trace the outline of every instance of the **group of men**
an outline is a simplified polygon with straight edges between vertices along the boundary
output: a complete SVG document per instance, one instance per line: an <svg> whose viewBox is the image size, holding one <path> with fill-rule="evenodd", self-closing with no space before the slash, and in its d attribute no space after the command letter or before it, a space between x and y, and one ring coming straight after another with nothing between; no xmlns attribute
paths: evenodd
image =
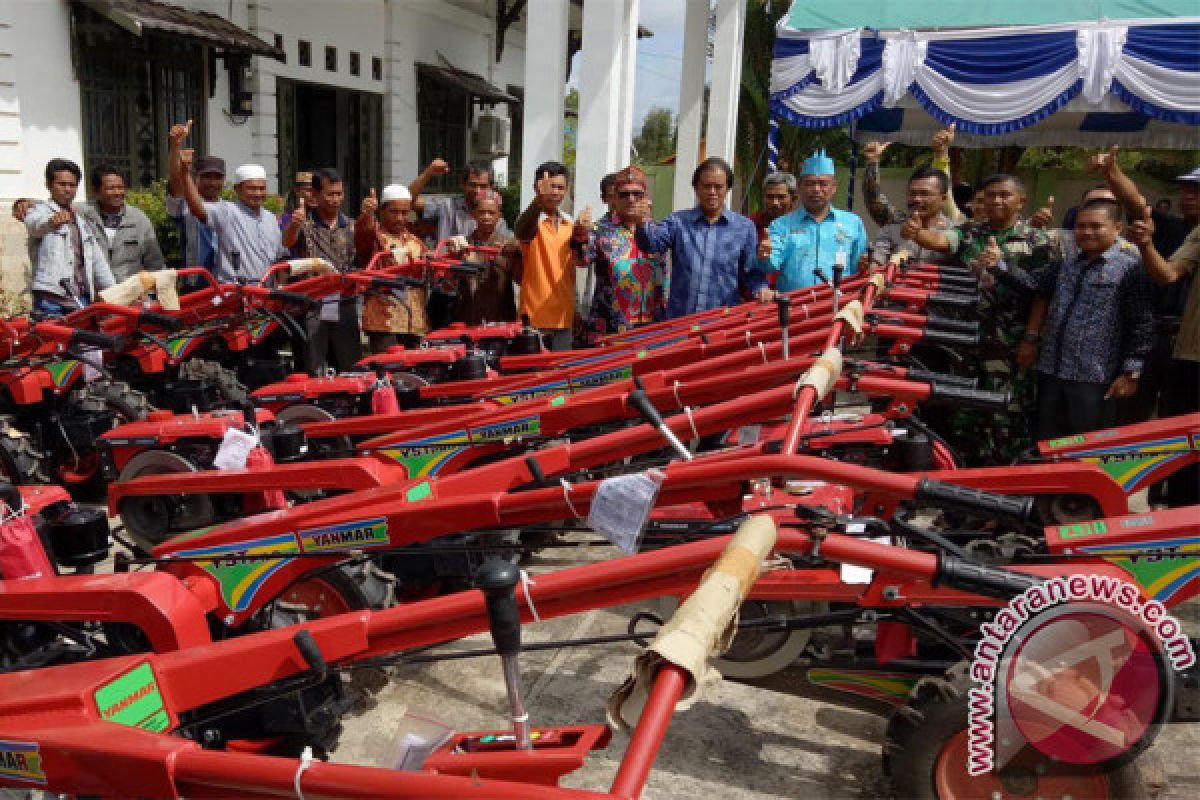
<svg viewBox="0 0 1200 800"><path fill-rule="evenodd" d="M734 170L721 158L706 158L691 175L696 204L654 221L644 172L632 165L605 177L600 187L607 209L598 220L588 207L573 219L562 208L570 191L570 175L563 163L546 162L536 169L535 196L509 233L487 166L468 165L461 173L462 195L425 197L427 183L451 169L443 159L434 159L410 185L371 190L354 220L343 214L344 183L330 168L296 176L296 205L281 220L265 208L268 175L260 165L243 165L234 171L233 200L222 199L227 174L223 160L184 149L191 122L170 130L168 213L177 221L187 264L209 267L223 281L260 281L269 265L289 256L320 256L340 271L361 268L382 251L401 261L422 259L426 245L408 227L419 215L436 226L436 240L496 248L502 254L467 290L468 322L513 320L521 314L558 350L650 323L754 299L771 301L775 295L883 263L899 249L920 262L964 265L979 278L983 348L960 354L987 389L1012 390L1010 413L988 416L961 411L944 431L965 448L970 462L996 462L1010 459L1029 446L1032 433L1044 439L1116 424L1117 401L1138 395L1148 359L1158 349L1154 393L1162 395L1141 404L1143 419L1157 400L1163 414L1195 410L1200 385L1200 295L1195 287L1174 294L1183 316L1174 324L1156 324L1154 286L1188 281L1200 259L1200 169L1179 178L1181 221L1154 211L1118 165L1115 148L1091 160L1104 183L1087 190L1072 214L1071 229L1048 230L1049 207L1024 216L1029 194L1016 175L992 175L975 188L957 186L952 194L949 174L953 127L934 136L932 162L910 174L904 208L894 208L880 190L878 168L885 144L868 144L865 148L867 210L881 227L873 244L868 242L862 219L832 205L838 189L835 164L824 152L813 153L798 174L774 173L763 181L763 212L752 219L727 208ZM82 172L72 162L55 159L46 168L49 199L36 205L22 200L14 212L24 219L31 241L35 308L44 313L61 313L90 301L97 292L141 270L154 270L164 265L153 228L143 212L126 204L124 180L117 170L100 166L91 175L95 204L74 204ZM414 289L367 302L332 297L310 323L305 366L348 368L361 357L365 329L375 350L428 332L433 299ZM588 268L596 279L590 307L577 314L576 267ZM969 216L959 210L953 195L965 187Z"/></svg>

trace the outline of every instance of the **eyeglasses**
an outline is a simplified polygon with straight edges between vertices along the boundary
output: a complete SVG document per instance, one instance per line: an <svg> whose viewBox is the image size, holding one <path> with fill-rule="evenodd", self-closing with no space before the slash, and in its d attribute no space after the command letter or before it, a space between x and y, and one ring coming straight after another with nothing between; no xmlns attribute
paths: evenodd
<svg viewBox="0 0 1200 800"><path fill-rule="evenodd" d="M616 193L619 199L642 199L646 194L642 191L620 191Z"/></svg>

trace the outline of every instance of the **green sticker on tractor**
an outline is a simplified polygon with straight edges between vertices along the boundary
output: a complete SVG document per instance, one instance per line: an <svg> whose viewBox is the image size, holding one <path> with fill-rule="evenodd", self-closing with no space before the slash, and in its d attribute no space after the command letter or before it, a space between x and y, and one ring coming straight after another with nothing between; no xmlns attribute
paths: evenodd
<svg viewBox="0 0 1200 800"><path fill-rule="evenodd" d="M405 495L408 502L413 503L426 499L432 495L432 490L428 481L423 481L407 490Z"/></svg>
<svg viewBox="0 0 1200 800"><path fill-rule="evenodd" d="M1065 539L1072 539L1088 537L1105 534L1108 530L1106 523L1102 521L1093 521L1060 526L1057 532L1060 538Z"/></svg>
<svg viewBox="0 0 1200 800"><path fill-rule="evenodd" d="M123 725L159 732L167 730L170 726L170 718L164 706L164 701L151 665L146 661L95 691L94 697L98 713L103 720Z"/></svg>
<svg viewBox="0 0 1200 800"><path fill-rule="evenodd" d="M1077 444L1081 444L1085 442L1085 436L1081 434L1050 440L1046 443L1049 449L1059 449Z"/></svg>

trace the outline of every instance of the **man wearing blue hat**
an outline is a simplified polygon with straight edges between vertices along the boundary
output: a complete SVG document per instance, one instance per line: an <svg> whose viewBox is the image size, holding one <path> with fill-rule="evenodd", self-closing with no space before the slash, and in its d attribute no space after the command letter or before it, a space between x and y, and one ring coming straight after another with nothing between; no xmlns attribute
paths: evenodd
<svg viewBox="0 0 1200 800"><path fill-rule="evenodd" d="M831 276L835 265L842 267L847 275L855 272L867 251L867 238L862 221L856 214L832 208L832 200L838 188L833 160L822 150L816 152L804 162L800 178L800 207L770 224L768 237L759 244L758 256L766 271L780 273L776 286L779 291L788 291L813 285Z"/></svg>

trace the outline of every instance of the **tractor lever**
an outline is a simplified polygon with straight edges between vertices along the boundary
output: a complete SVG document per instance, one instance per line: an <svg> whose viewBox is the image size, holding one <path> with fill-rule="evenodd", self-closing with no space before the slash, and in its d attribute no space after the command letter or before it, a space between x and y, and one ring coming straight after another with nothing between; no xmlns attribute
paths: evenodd
<svg viewBox="0 0 1200 800"><path fill-rule="evenodd" d="M693 460L693 455L682 443L664 422L660 414L650 401L645 391L639 388L629 393L627 400L628 405L636 411L653 427L662 435L670 445L685 461Z"/></svg>
<svg viewBox="0 0 1200 800"><path fill-rule="evenodd" d="M790 299L786 296L781 294L776 297L778 319L780 330L782 351L781 352L783 360L787 361L790 357L789 338L790 312Z"/></svg>
<svg viewBox="0 0 1200 800"><path fill-rule="evenodd" d="M323 679L328 672L328 666L316 641L308 630L302 630L293 635L293 642L302 657L308 665L313 674L313 678Z"/></svg>
<svg viewBox="0 0 1200 800"><path fill-rule="evenodd" d="M532 745L528 713L522 702L518 658L521 648L521 623L515 596L515 588L520 576L519 569L512 563L495 557L484 562L476 574L476 584L485 596L490 631L498 654L500 655L513 724L513 732L517 748L521 750L532 750Z"/></svg>

